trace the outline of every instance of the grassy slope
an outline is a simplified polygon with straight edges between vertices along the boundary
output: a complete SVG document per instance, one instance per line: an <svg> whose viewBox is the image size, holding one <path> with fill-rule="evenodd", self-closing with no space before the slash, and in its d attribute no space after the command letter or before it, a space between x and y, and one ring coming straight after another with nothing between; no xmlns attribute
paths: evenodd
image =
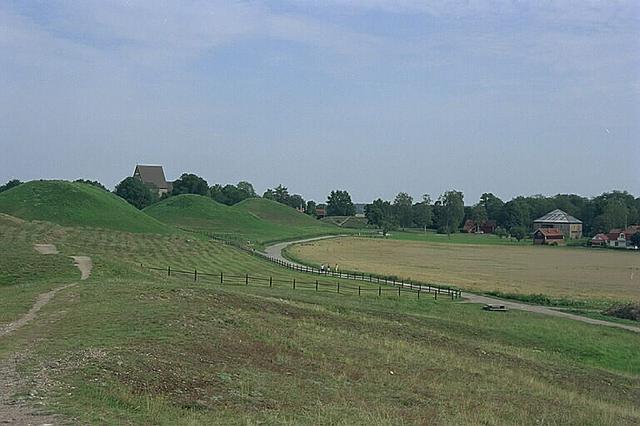
<svg viewBox="0 0 640 426"><path fill-rule="evenodd" d="M63 181L32 181L11 189L0 194L0 211L27 220L41 220L67 226L84 226L119 230L131 232L164 233L170 232L167 226L141 212L119 197L90 185Z"/></svg>
<svg viewBox="0 0 640 426"><path fill-rule="evenodd" d="M139 269L139 262L192 270L276 275L282 278L304 278L215 242L174 236L156 236L94 230L64 229L42 230L42 224L26 224L21 227L0 225L6 250L27 245L44 232L65 254L90 254L95 261L95 273L89 281L59 294L40 314L41 319L3 341L0 358L10 350L34 349L27 363L35 377L46 372L49 386L38 390L48 408L65 413L80 423L209 424L213 423L366 424L429 423L464 424L638 424L640 417L637 402L640 398L640 336L633 333L518 312L488 313L475 306L443 300L347 295L296 289L282 283L272 290L264 286L220 285L216 279L194 283L191 276L168 277ZM13 269L25 263L16 256ZM51 269L50 279L63 277Z"/></svg>
<svg viewBox="0 0 640 426"><path fill-rule="evenodd" d="M184 228L208 232L228 237L254 241L261 243L292 238L334 233L338 231L335 227L324 225L309 217L290 208L268 200L258 199L247 200L231 207L218 203L207 197L196 195L181 195L169 198L145 209L145 213L163 222Z"/></svg>

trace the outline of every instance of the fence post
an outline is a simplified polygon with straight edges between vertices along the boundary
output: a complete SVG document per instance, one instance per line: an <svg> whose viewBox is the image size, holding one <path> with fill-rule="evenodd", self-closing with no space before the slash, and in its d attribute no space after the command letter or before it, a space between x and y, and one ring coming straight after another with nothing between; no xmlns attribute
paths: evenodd
<svg viewBox="0 0 640 426"><path fill-rule="evenodd" d="M294 277L293 282L293 288L295 291L296 285L296 281Z"/></svg>
<svg viewBox="0 0 640 426"><path fill-rule="evenodd" d="M337 293L340 293L340 283L338 280L337 285Z"/></svg>
<svg viewBox="0 0 640 426"><path fill-rule="evenodd" d="M378 296L381 296L381 287L379 284L379 287Z"/></svg>
<svg viewBox="0 0 640 426"><path fill-rule="evenodd" d="M315 283L315 289L317 293L318 290L318 280L316 280Z"/></svg>
<svg viewBox="0 0 640 426"><path fill-rule="evenodd" d="M271 275L270 277L269 282L269 287L272 288L273 279Z"/></svg>
<svg viewBox="0 0 640 426"><path fill-rule="evenodd" d="M248 274L245 274L245 285L248 285L249 281L249 277Z"/></svg>
<svg viewBox="0 0 640 426"><path fill-rule="evenodd" d="M220 272L220 283L223 284L223 272Z"/></svg>
<svg viewBox="0 0 640 426"><path fill-rule="evenodd" d="M194 282L197 281L197 269L194 269Z"/></svg>
<svg viewBox="0 0 640 426"><path fill-rule="evenodd" d="M417 297L419 300L420 296L420 291L421 291L419 287L417 293Z"/></svg>
<svg viewBox="0 0 640 426"><path fill-rule="evenodd" d="M358 286L358 294L360 297L361 293L361 288L362 287Z"/></svg>
<svg viewBox="0 0 640 426"><path fill-rule="evenodd" d="M398 297L400 297L400 295L402 287L398 286Z"/></svg>
<svg viewBox="0 0 640 426"><path fill-rule="evenodd" d="M438 294L437 291L434 291L434 300L438 300L437 299Z"/></svg>
<svg viewBox="0 0 640 426"><path fill-rule="evenodd" d="M169 265L167 269L168 275L169 276L171 276L171 269Z"/></svg>

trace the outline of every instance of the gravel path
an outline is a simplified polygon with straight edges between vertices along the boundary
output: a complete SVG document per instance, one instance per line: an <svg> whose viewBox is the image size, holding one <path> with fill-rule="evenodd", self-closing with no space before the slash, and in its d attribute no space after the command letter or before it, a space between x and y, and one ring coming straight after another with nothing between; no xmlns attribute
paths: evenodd
<svg viewBox="0 0 640 426"><path fill-rule="evenodd" d="M58 417L38 411L32 403L40 398L35 390L30 391L27 398L16 398L15 395L27 387L28 383L18 372L18 366L26 356L22 353L13 353L4 359L0 360L0 424L31 425L52 425L61 421ZM0 327L0 343L2 337L9 335L37 318L37 313L60 291L76 285L78 283L70 283L39 295L30 310L16 321ZM92 260L86 256L72 256L75 266L81 271L81 280L85 280L90 276L92 268ZM58 254L56 247L51 244L38 244L33 247L40 253L46 255Z"/></svg>
<svg viewBox="0 0 640 426"><path fill-rule="evenodd" d="M490 297L466 292L462 292L463 303L486 304L499 304L511 309L564 318L591 324L617 328L640 333L640 327L631 325L589 318L584 316L569 313L556 310L546 306L533 305ZM301 243L339 237L341 236L326 236L322 237L312 238L302 240L279 243L266 247L264 253L269 256L294 265L305 267L305 266L289 260L284 257L282 253L285 248L291 245Z"/></svg>

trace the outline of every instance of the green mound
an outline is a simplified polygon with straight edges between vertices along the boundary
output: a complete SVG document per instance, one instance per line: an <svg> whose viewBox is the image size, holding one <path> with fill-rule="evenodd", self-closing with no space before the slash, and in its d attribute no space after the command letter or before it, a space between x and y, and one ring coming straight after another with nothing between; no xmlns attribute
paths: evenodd
<svg viewBox="0 0 640 426"><path fill-rule="evenodd" d="M261 220L246 213L236 211L231 207L217 202L208 197L191 194L185 194L171 197L144 209L144 212L162 222L185 228L208 231L214 233L245 233L254 229L258 229L265 225Z"/></svg>
<svg viewBox="0 0 640 426"><path fill-rule="evenodd" d="M13 188L0 194L0 212L25 220L42 220L65 226L81 226L119 230L140 233L167 233L172 231L167 226L152 218L132 206L122 199L111 193L86 184L63 181L32 181Z"/></svg>
<svg viewBox="0 0 640 426"><path fill-rule="evenodd" d="M262 198L249 198L233 206L234 209L247 212L265 221L276 224L291 226L324 226L315 219L290 207L274 201Z"/></svg>
<svg viewBox="0 0 640 426"><path fill-rule="evenodd" d="M187 194L171 197L145 209L144 212L162 222L182 228L210 233L223 238L248 241L260 243L326 234L330 234L336 231L335 227L323 224L293 209L268 200L257 199L247 200L234 206L226 206L204 196Z"/></svg>

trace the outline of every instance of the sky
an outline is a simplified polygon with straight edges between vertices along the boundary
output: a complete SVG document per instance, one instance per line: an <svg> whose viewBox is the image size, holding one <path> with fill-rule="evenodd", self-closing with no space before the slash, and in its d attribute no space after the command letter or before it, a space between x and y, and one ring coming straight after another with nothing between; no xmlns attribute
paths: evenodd
<svg viewBox="0 0 640 426"><path fill-rule="evenodd" d="M95 178L110 188L132 173L136 164L163 164L169 180L191 171L214 183L252 182L259 192L282 183L291 191L322 202L332 189L347 189L357 203L380 198L391 199L401 190L419 199L425 193L434 198L448 189L464 191L466 204L474 204L483 192L492 192L506 200L518 195L569 193L592 196L614 189L627 190L640 197L640 1L359 0L205 1L1 0L0 5L0 183L10 180Z"/></svg>

